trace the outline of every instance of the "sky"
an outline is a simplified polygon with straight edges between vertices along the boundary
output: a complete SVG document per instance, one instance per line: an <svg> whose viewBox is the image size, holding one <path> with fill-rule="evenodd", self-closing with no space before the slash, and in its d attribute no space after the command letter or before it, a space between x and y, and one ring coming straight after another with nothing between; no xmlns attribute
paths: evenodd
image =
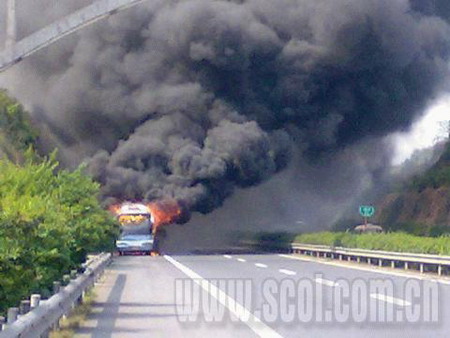
<svg viewBox="0 0 450 338"><path fill-rule="evenodd" d="M392 139L394 143L394 154L392 165L399 165L409 158L410 158L414 151L430 147L439 141L445 139L446 135L445 128L446 122L450 122L450 95L441 98L433 105L429 109L422 119L415 123L409 131L403 132L398 132L392 135Z"/></svg>

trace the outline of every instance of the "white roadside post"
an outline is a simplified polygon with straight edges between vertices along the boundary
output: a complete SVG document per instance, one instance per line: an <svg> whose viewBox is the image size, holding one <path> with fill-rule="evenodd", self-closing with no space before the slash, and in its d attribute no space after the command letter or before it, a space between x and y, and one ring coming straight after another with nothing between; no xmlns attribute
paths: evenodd
<svg viewBox="0 0 450 338"><path fill-rule="evenodd" d="M16 0L8 0L7 5L7 17L6 38L5 49L11 51L12 53L12 50L17 38L17 34L16 11Z"/></svg>
<svg viewBox="0 0 450 338"><path fill-rule="evenodd" d="M32 294L30 298L30 305L31 309L33 309L39 306L41 298L41 295L39 294Z"/></svg>

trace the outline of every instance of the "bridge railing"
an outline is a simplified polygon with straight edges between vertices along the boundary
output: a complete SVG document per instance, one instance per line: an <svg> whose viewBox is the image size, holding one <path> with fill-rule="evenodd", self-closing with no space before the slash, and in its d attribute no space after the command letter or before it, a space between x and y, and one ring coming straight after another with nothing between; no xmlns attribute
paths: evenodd
<svg viewBox="0 0 450 338"><path fill-rule="evenodd" d="M342 261L348 261L360 263L366 263L370 265L378 265L379 267L388 266L392 268L400 268L405 270L412 269L417 269L420 273L431 272L440 275L449 274L450 268L450 257L448 256L408 253L358 249L354 249L339 247L333 247L321 245L316 245L293 243L291 249L293 253L301 254L311 256L322 258L334 259Z"/></svg>
<svg viewBox="0 0 450 338"><path fill-rule="evenodd" d="M0 72L5 70L15 64L19 62L24 58L68 35L87 25L97 21L107 16L137 4L145 0L98 0L91 4L45 27L15 43L11 48L0 51Z"/></svg>
<svg viewBox="0 0 450 338"><path fill-rule="evenodd" d="M46 301L40 301L39 295L32 295L30 301L23 301L20 308L9 308L7 320L3 327L3 331L0 332L0 338L25 337L46 337L51 329L57 326L61 318L69 313L75 306L81 302L86 291L91 288L98 279L111 259L111 254L107 253L102 253L85 264L85 271L81 274L77 275L73 273L70 282L64 287L59 287L56 293ZM25 312L22 316L18 314Z"/></svg>

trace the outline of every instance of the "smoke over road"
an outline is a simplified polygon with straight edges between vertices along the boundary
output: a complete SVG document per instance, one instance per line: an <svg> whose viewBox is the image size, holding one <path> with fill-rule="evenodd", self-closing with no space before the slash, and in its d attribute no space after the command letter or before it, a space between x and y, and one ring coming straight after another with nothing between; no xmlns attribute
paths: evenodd
<svg viewBox="0 0 450 338"><path fill-rule="evenodd" d="M147 2L86 29L29 59L0 78L0 83L29 106L44 131L43 142L46 147L60 147L63 161L69 166L88 160L91 173L102 183L104 198L156 200L168 198L178 200L191 211L210 212L221 205L237 189L257 185L283 170L276 182L277 192L273 193L274 183L267 183L259 190L265 196L290 199L283 207L295 209L294 202L303 205L296 212L321 215L322 211L314 208L317 203L332 204L340 200L340 206L369 186L374 179L381 177L391 155L385 136L395 131L407 129L446 84L450 41L450 25L434 11L405 0L253 0L234 2L202 0L170 1Z"/></svg>

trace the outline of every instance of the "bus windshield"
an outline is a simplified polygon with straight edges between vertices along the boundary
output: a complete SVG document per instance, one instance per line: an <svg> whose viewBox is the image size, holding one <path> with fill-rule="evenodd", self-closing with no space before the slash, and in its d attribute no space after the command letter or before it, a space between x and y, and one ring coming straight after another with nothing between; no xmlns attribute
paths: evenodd
<svg viewBox="0 0 450 338"><path fill-rule="evenodd" d="M121 225L139 225L145 222L148 222L150 218L150 214L123 214L118 216L118 220Z"/></svg>

